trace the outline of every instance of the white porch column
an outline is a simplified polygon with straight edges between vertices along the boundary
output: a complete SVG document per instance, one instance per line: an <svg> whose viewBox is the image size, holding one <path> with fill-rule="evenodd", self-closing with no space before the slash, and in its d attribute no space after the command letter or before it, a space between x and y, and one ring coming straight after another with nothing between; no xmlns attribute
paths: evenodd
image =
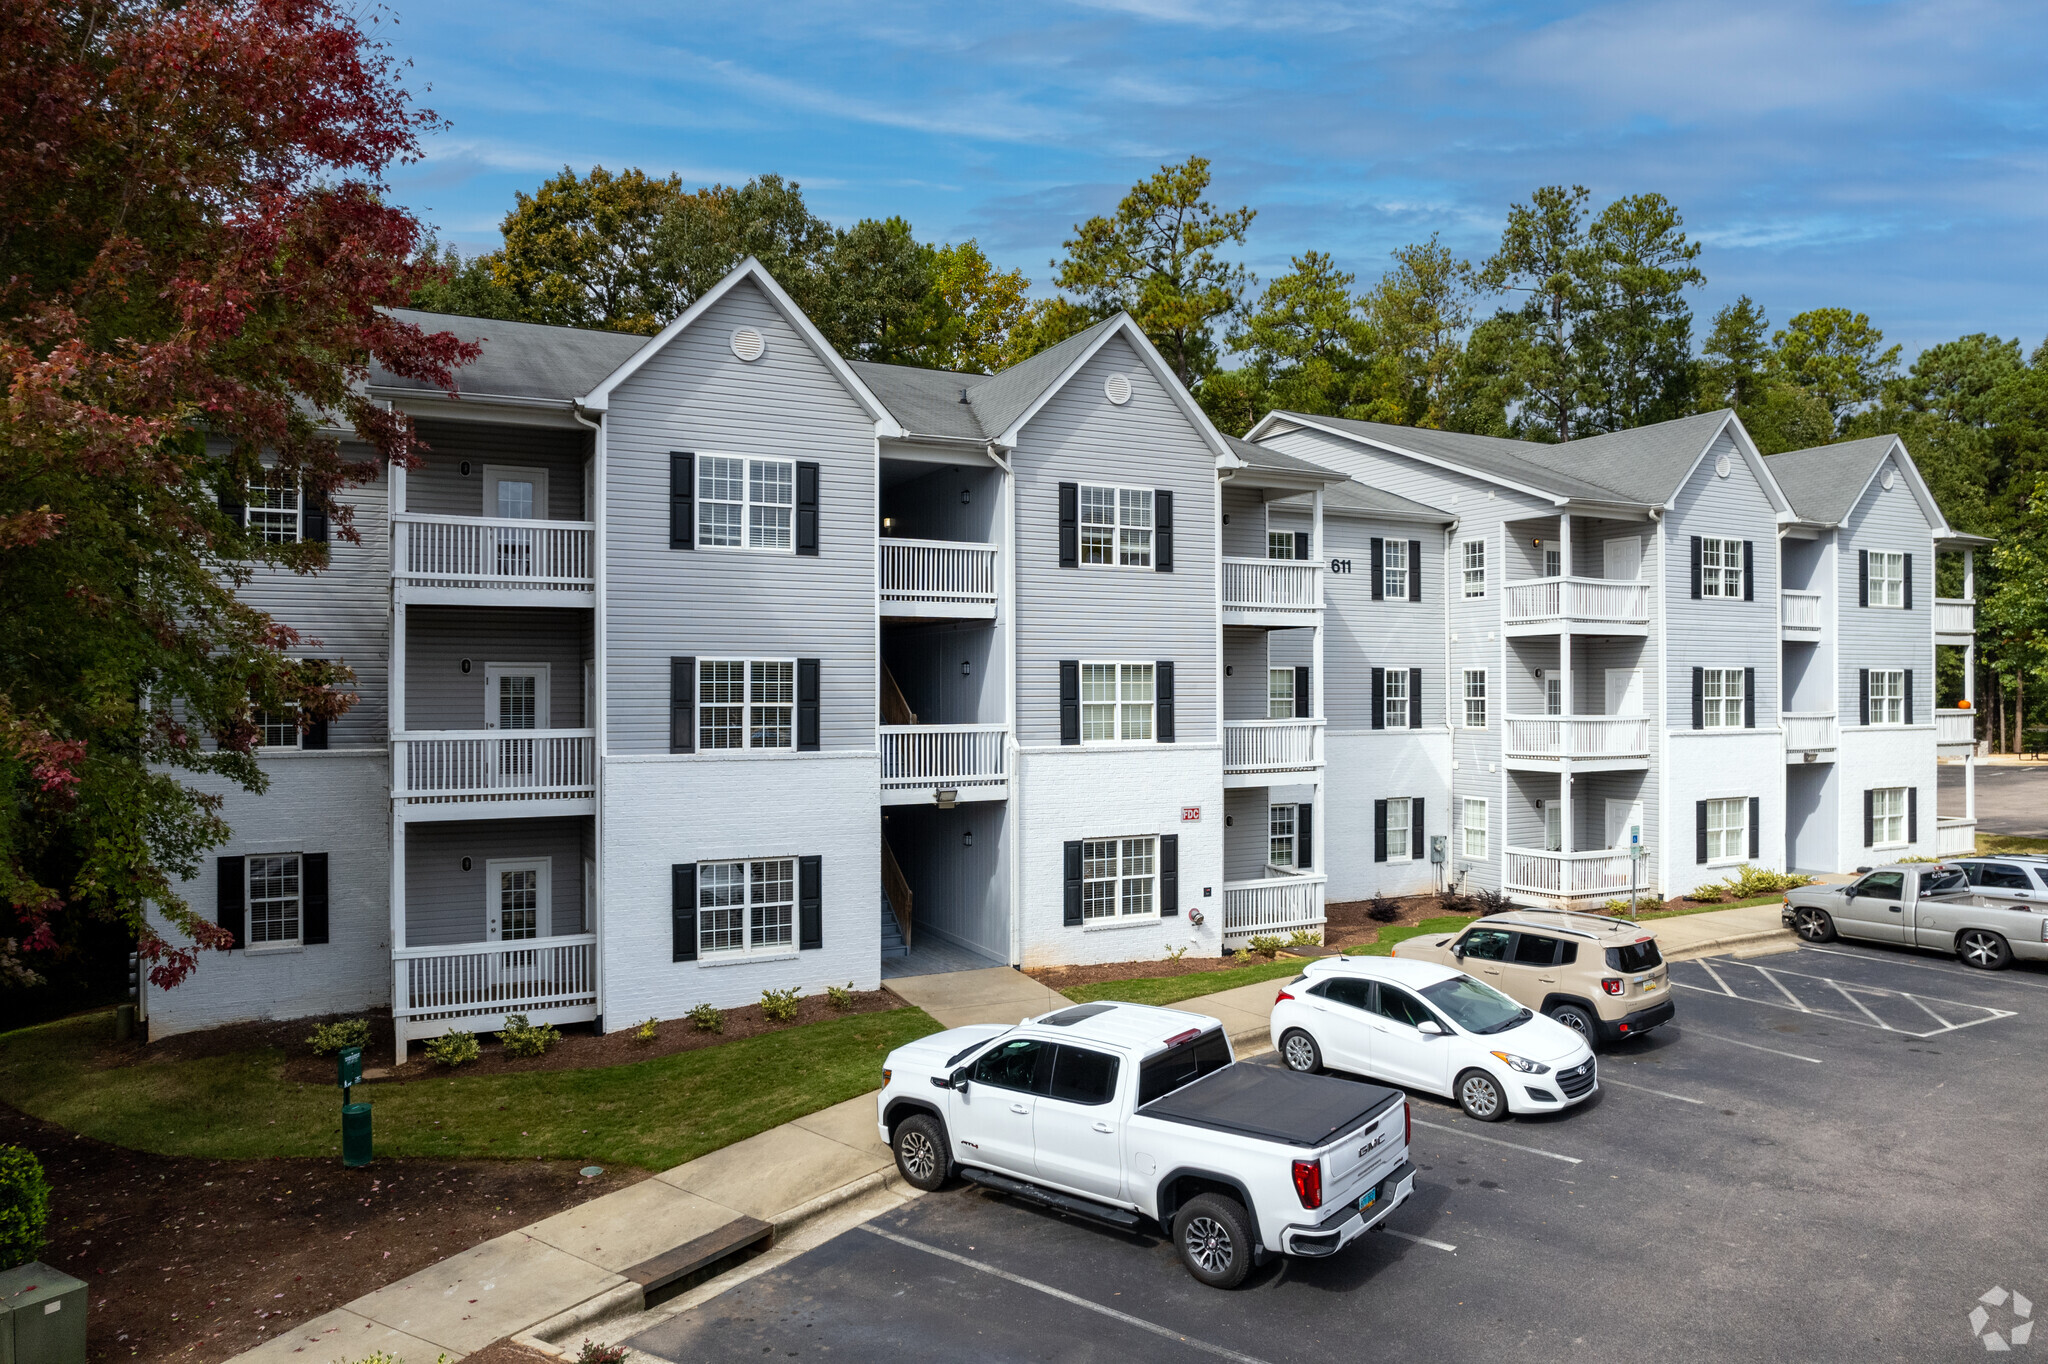
<svg viewBox="0 0 2048 1364"><path fill-rule="evenodd" d="M1312 635L1312 717L1319 720L1325 716L1324 655L1324 632L1323 611L1318 611ZM1324 561L1323 536L1323 491L1319 486L1313 494L1312 503L1311 562L1322 565ZM1322 576L1320 571L1317 576L1319 606L1323 605ZM1419 697L1410 697L1411 706L1421 705ZM1410 565L1410 573L1419 573L1419 565Z"/></svg>
<svg viewBox="0 0 2048 1364"><path fill-rule="evenodd" d="M1576 713L1573 670L1573 635L1570 627L1569 580L1573 575L1572 525L1570 512L1560 512L1560 571L1565 580L1559 587L1563 616L1559 636L1559 667L1561 750L1559 795L1561 832L1561 851L1568 854L1575 850L1571 750L1571 719Z"/></svg>
<svg viewBox="0 0 2048 1364"><path fill-rule="evenodd" d="M394 953L406 946L405 921L406 837L402 806L394 800L392 811L392 822L389 901L390 909L390 945ZM396 1065L405 1064L407 1048L400 1011L403 1005L403 972L407 967L393 955L392 961L392 1000L396 1037Z"/></svg>
<svg viewBox="0 0 2048 1364"><path fill-rule="evenodd" d="M1974 548L1965 548L1963 552L1964 558L1964 578L1963 595L1964 599L1974 602L1975 598L1974 585Z"/></svg>

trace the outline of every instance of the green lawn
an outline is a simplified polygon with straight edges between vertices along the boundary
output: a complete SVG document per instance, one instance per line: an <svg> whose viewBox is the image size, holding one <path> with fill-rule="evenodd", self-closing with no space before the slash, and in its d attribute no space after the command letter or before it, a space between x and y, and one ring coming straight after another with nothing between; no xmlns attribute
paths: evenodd
<svg viewBox="0 0 2048 1364"><path fill-rule="evenodd" d="M905 1008L814 1023L711 1047L608 1068L440 1078L364 1086L355 1096L373 1103L376 1151L383 1156L565 1158L661 1170L880 1086L883 1056L899 1045L940 1029L922 1010ZM0 1101L71 1130L120 1146L172 1154L228 1158L339 1154L339 1095L336 1088L281 1079L282 1051L264 1050L189 1061L150 1061L106 1070L92 1066L95 1047L112 1030L108 1015L96 1013L0 1035Z"/></svg>
<svg viewBox="0 0 2048 1364"><path fill-rule="evenodd" d="M1272 961L1166 977L1148 977L1075 986L1060 992L1077 1003L1107 1000L1159 1006L1170 1005L1180 1001L1241 986L1299 974L1306 963L1299 958L1279 958Z"/></svg>
<svg viewBox="0 0 2048 1364"><path fill-rule="evenodd" d="M1346 955L1371 955L1388 956L1395 945L1410 938L1426 936L1441 936L1457 933L1465 926L1475 921L1471 915L1452 915L1426 919L1416 925L1380 928L1376 943L1344 949Z"/></svg>
<svg viewBox="0 0 2048 1364"><path fill-rule="evenodd" d="M1978 832L1975 850L1981 854L2001 853L2006 854L2035 853L2048 855L2048 840Z"/></svg>

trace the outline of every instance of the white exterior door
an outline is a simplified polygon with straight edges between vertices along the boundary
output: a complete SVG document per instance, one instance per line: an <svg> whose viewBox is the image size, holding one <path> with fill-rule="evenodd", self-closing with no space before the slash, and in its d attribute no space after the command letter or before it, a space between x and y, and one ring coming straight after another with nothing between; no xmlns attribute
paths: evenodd
<svg viewBox="0 0 2048 1364"><path fill-rule="evenodd" d="M486 867L486 941L513 943L549 936L551 858L516 860L488 860Z"/></svg>
<svg viewBox="0 0 2048 1364"><path fill-rule="evenodd" d="M1642 537L1619 537L1603 541L1603 577L1610 580L1633 581L1639 579L1642 559Z"/></svg>
<svg viewBox="0 0 2048 1364"><path fill-rule="evenodd" d="M1543 804L1544 846L1546 851L1563 852L1563 807L1560 801L1545 800Z"/></svg>
<svg viewBox="0 0 2048 1364"><path fill-rule="evenodd" d="M1643 803L1639 800L1608 798L1605 803L1606 846L1612 849L1625 849L1633 842L1632 834L1640 836L1643 824Z"/></svg>
<svg viewBox="0 0 2048 1364"><path fill-rule="evenodd" d="M1614 716L1643 716L1643 675L1640 669L1607 668L1605 672L1605 713Z"/></svg>
<svg viewBox="0 0 2048 1364"><path fill-rule="evenodd" d="M530 521L547 519L547 470L486 465L483 472L484 517L501 520ZM495 526L490 528L493 576L518 578L531 577L536 573L534 531L515 526Z"/></svg>
<svg viewBox="0 0 2048 1364"><path fill-rule="evenodd" d="M536 773L535 740L530 732L549 728L549 667L544 664L485 664L485 727L501 735L486 741L486 758L492 787L530 785Z"/></svg>

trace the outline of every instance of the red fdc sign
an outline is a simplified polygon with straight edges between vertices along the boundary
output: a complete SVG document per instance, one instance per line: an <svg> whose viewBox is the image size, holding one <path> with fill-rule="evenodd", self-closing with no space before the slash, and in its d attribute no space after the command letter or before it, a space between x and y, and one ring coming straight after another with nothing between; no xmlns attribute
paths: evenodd
<svg viewBox="0 0 2048 1364"><path fill-rule="evenodd" d="M1199 822L1201 818L1201 806L1186 806L1181 808L1181 813L1180 817L1182 822Z"/></svg>

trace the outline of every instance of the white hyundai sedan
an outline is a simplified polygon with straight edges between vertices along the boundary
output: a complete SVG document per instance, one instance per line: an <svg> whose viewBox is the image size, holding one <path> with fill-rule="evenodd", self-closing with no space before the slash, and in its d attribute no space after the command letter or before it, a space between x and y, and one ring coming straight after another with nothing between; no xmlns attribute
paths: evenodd
<svg viewBox="0 0 2048 1364"><path fill-rule="evenodd" d="M1312 1074L1326 1067L1453 1098L1476 1121L1499 1121L1514 1113L1555 1112L1583 1101L1598 1089L1596 1062L1587 1040L1575 1030L1524 1007L1457 968L1430 962L1382 957L1335 957L1316 960L1279 992L1269 1025L1273 1045L1287 1067Z"/></svg>

